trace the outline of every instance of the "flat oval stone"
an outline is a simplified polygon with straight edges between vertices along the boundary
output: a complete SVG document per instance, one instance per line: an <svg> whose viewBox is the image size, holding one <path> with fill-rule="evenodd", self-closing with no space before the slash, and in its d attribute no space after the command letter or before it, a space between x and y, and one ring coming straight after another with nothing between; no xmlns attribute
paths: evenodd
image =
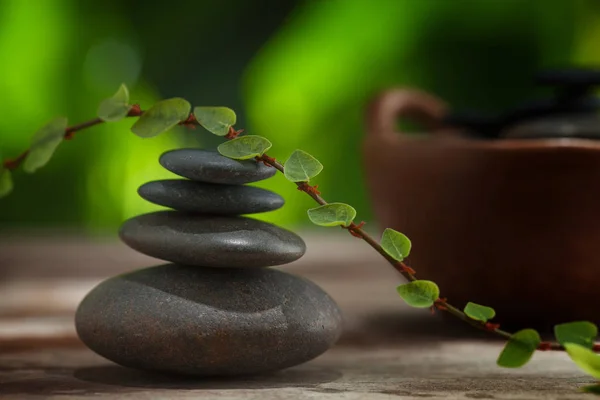
<svg viewBox="0 0 600 400"><path fill-rule="evenodd" d="M205 183L186 180L163 180L146 183L138 189L139 195L150 202L182 211L209 214L233 215L258 213L276 210L284 205L284 199L276 193L256 187L237 185L229 185Z"/></svg>
<svg viewBox="0 0 600 400"><path fill-rule="evenodd" d="M217 216L194 214L172 211L161 211L138 216L126 221L120 229L120 238L133 249L150 256L180 264L210 267L265 267L289 263L302 257L306 249L304 241L294 233L269 223L250 218L237 216Z"/></svg>
<svg viewBox="0 0 600 400"><path fill-rule="evenodd" d="M136 271L109 279L96 286L79 305L75 318L77 333L86 345L101 356L127 367L171 373L211 376L244 375L263 373L294 366L312 359L329 349L338 339L342 330L342 315L336 303L317 285L303 278L272 269L233 269L197 268L169 264Z"/></svg>
<svg viewBox="0 0 600 400"><path fill-rule="evenodd" d="M163 153L159 160L161 165L168 170L178 175L192 180L209 183L228 184L244 184L263 180L271 177L277 172L275 168L259 163L254 160L235 160L222 156L218 152L196 149L179 149Z"/></svg>

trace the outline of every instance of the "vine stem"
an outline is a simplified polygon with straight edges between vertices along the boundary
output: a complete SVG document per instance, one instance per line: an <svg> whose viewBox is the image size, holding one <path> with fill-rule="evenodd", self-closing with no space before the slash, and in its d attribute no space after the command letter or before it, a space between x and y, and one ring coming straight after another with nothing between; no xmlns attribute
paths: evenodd
<svg viewBox="0 0 600 400"><path fill-rule="evenodd" d="M411 282L417 280L414 270L403 263L396 260L389 255L374 238L358 225L352 223L347 227L343 227L356 236L360 238L368 244L391 264L393 268L403 276L407 280ZM505 338L510 338L511 334L498 328L491 330L487 328L485 324L470 318L459 309L453 306L445 300L439 300L436 304L436 308L445 311L462 320L480 329L493 332ZM304 192L314 199L319 205L327 205L328 203L323 197L305 182L296 183L298 189ZM256 159L273 167L284 174L284 166L276 160L266 155L262 155Z"/></svg>
<svg viewBox="0 0 600 400"><path fill-rule="evenodd" d="M396 260L386 253L379 243L362 228L364 221L359 224L352 223L344 228L353 236L364 241L388 261L390 265L408 281L412 282L417 280L415 271L403 262ZM505 339L510 339L512 334L500 329L499 325L478 321L471 318L458 308L452 305L444 298L440 297L434 304L432 311L436 309L446 312L478 329L494 334ZM66 128L64 136L65 141L72 139L75 133L105 122L101 118L96 118L91 120ZM311 197L320 205L327 205L328 203L321 195L316 186L311 186L304 182L296 182L297 188ZM26 149L23 153L12 159L5 160L2 164L5 169L13 170L19 167L29 154L30 149ZM284 165L266 154L256 157L256 160L277 169L280 173L284 173ZM538 351L565 351L564 347L557 343L551 342L542 342L538 347ZM178 124L192 128L200 125L193 113L190 113L189 117ZM136 104L131 107L126 117L140 117L145 112ZM231 128L225 138L231 140L238 136L242 131ZM600 344L594 344L593 351L600 352Z"/></svg>
<svg viewBox="0 0 600 400"><path fill-rule="evenodd" d="M96 118L91 120L75 125L65 128L64 139L67 140L71 140L76 132L81 131L94 126L106 122L99 118ZM2 164L5 169L10 170L14 170L18 168L25 160L29 154L30 149L28 148L18 156L12 159L8 159L4 160ZM141 110L139 105L133 105L129 111L126 117L138 117L142 115L143 111Z"/></svg>

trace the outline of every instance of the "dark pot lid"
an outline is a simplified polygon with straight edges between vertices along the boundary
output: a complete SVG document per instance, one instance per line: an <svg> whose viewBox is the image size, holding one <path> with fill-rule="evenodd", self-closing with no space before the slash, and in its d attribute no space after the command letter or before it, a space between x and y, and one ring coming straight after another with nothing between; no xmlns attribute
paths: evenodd
<svg viewBox="0 0 600 400"><path fill-rule="evenodd" d="M485 139L522 138L581 138L600 139L600 98L592 93L600 83L600 70L592 69L574 69L545 70L536 77L536 82L541 85L547 85L556 87L553 98L541 99L526 102L499 115L484 115L472 111L451 113L443 120L446 126L460 129L465 135Z"/></svg>

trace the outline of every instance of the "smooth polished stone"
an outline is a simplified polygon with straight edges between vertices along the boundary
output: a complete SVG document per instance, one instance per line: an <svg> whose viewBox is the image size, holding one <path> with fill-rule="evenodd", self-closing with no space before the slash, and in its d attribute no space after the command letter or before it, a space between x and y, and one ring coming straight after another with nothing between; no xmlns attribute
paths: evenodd
<svg viewBox="0 0 600 400"><path fill-rule="evenodd" d="M303 240L294 233L269 223L250 218L237 216L215 216L185 213L174 211L161 211L138 216L126 221L120 229L120 237L130 247L144 254L164 260L182 264L209 267L264 267L285 264L299 259L305 252L306 246Z"/></svg>
<svg viewBox="0 0 600 400"><path fill-rule="evenodd" d="M153 203L181 211L209 214L232 215L258 213L272 211L278 209L284 205L284 199L276 193L263 189L249 186L202 183L189 180L163 180L146 183L138 189L139 196Z"/></svg>
<svg viewBox="0 0 600 400"><path fill-rule="evenodd" d="M159 161L162 166L168 170L178 175L192 180L209 183L228 184L244 184L263 180L271 177L277 172L275 168L259 163L254 160L234 160L221 155L217 151L212 151L196 149L178 149L162 154Z"/></svg>
<svg viewBox="0 0 600 400"><path fill-rule="evenodd" d="M312 359L323 353L337 341L342 331L342 315L336 303L317 285L303 278L272 269L231 269L199 268L169 264L136 271L108 279L93 289L79 305L75 319L78 335L87 346L101 356L127 367L171 373L210 376L245 375L274 371L300 364Z"/></svg>

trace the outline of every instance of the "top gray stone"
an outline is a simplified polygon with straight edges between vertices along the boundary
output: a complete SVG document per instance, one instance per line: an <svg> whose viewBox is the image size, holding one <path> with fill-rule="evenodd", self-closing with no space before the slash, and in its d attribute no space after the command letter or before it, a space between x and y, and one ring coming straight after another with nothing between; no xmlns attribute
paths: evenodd
<svg viewBox="0 0 600 400"><path fill-rule="evenodd" d="M241 161L230 159L221 155L217 152L197 149L179 149L164 153L160 158L160 164L168 170L180 176L196 181L209 183L228 184L244 184L263 180L271 177L276 173L276 169L253 160L245 160Z"/></svg>

